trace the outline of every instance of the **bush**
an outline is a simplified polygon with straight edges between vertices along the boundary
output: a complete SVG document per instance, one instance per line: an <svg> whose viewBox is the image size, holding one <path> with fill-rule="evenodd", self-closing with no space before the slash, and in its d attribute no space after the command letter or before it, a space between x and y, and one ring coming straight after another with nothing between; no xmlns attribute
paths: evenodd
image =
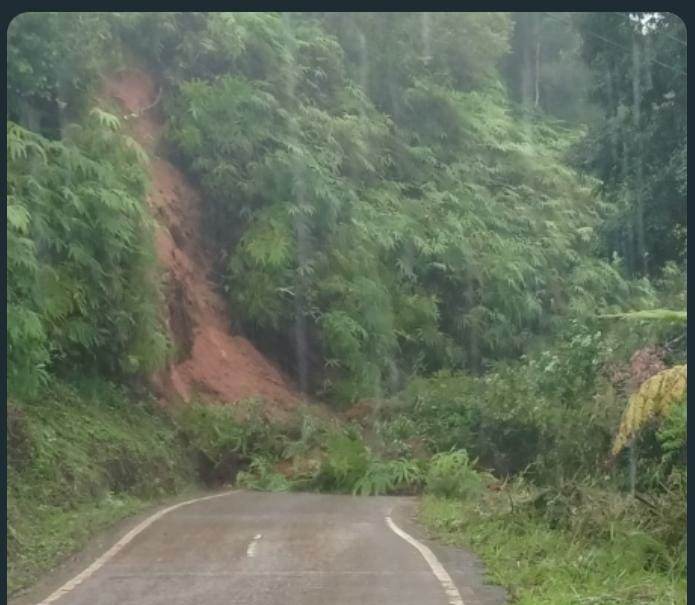
<svg viewBox="0 0 695 605"><path fill-rule="evenodd" d="M378 495L413 492L422 484L424 474L422 466L415 461L405 459L391 460L382 460L375 458L370 460L364 475L355 482L352 493L363 495Z"/></svg>
<svg viewBox="0 0 695 605"><path fill-rule="evenodd" d="M667 415L657 433L657 438L659 442L662 454L661 465L661 476L667 476L676 465L685 465L687 454L687 393L683 401L671 407L670 411Z"/></svg>
<svg viewBox="0 0 695 605"><path fill-rule="evenodd" d="M326 454L314 483L321 490L345 492L351 492L359 480L366 474L369 464L369 453L367 447L357 436L344 433L335 433L328 436L326 443Z"/></svg>
<svg viewBox="0 0 695 605"><path fill-rule="evenodd" d="M233 405L188 404L175 411L174 417L184 440L188 445L192 454L198 458L201 478L207 483L230 483L235 479L237 472L248 465L254 455L279 457L284 450L286 440L279 427L266 420L262 415L259 401L250 400Z"/></svg>
<svg viewBox="0 0 695 605"><path fill-rule="evenodd" d="M289 491L293 488L294 484L283 475L275 470L272 461L262 456L254 456L247 471L240 471L237 476L237 485L248 489L273 492L282 492Z"/></svg>
<svg viewBox="0 0 695 605"><path fill-rule="evenodd" d="M380 432L385 438L399 439L401 426L407 432L409 444L420 440L432 454L465 448L477 460L482 468L492 469L498 476L515 475L527 469L538 483L557 483L565 479L585 478L594 475L597 467L601 467L609 455L612 438L624 406L620 392L605 374L606 362L619 356L613 335L604 333L589 323L573 322L566 326L559 338L516 362L497 363L485 374L441 372L427 378L419 377L412 380L396 400L397 405L382 406Z"/></svg>
<svg viewBox="0 0 695 605"><path fill-rule="evenodd" d="M466 450L459 450L446 453L439 453L431 459L426 478L426 492L442 497L463 499L473 499L481 493L483 486L482 476L473 469Z"/></svg>
<svg viewBox="0 0 695 605"><path fill-rule="evenodd" d="M310 408L301 406L294 418L296 423L289 429L287 435L289 439L282 453L282 458L286 460L307 455L321 446L328 435L333 430L331 422L323 418L312 412Z"/></svg>

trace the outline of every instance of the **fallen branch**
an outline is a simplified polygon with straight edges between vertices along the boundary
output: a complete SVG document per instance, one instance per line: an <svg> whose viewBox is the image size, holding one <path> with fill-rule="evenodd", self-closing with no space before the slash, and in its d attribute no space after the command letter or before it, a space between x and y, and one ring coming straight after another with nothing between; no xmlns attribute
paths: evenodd
<svg viewBox="0 0 695 605"><path fill-rule="evenodd" d="M636 499L649 507L653 510L658 510L658 506L643 496L638 493L635 493L634 495Z"/></svg>

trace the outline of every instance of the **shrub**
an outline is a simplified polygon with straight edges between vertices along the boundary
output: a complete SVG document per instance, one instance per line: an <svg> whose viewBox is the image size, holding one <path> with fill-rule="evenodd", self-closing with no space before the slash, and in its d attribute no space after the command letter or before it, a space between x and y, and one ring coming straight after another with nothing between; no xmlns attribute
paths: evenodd
<svg viewBox="0 0 695 605"><path fill-rule="evenodd" d="M480 474L473 469L466 450L460 450L437 454L431 459L426 478L426 488L429 493L439 496L450 498L471 499L476 497L480 494L483 487L483 482Z"/></svg>
<svg viewBox="0 0 695 605"><path fill-rule="evenodd" d="M262 417L259 402L252 400L229 406L194 403L183 406L175 412L175 420L184 439L199 461L199 472L206 483L232 482L239 470L247 465L254 455L279 457L285 446L285 439L282 435L278 426L272 424Z"/></svg>
<svg viewBox="0 0 695 605"><path fill-rule="evenodd" d="M331 429L330 423L326 420L313 413L307 408L300 408L296 417L296 424L288 433L289 440L282 453L282 459L289 459L305 455L321 446L327 435Z"/></svg>
<svg viewBox="0 0 695 605"><path fill-rule="evenodd" d="M380 444L385 453L391 456L410 458L414 453L413 443L418 440L418 428L414 419L401 413L395 416L380 421L378 420L374 422L374 429L380 441Z"/></svg>
<svg viewBox="0 0 695 605"><path fill-rule="evenodd" d="M391 460L374 459L370 460L364 475L355 482L352 493L363 495L378 495L411 492L421 485L424 476L422 465L414 461L405 459Z"/></svg>
<svg viewBox="0 0 695 605"><path fill-rule="evenodd" d="M289 480L282 474L274 470L274 466L271 460L262 456L254 456L248 468L248 471L242 471L238 473L236 483L241 487L254 490L274 492L283 492L290 491L293 487L293 482Z"/></svg>
<svg viewBox="0 0 695 605"><path fill-rule="evenodd" d="M52 141L9 121L7 142L8 172L7 226L8 246L8 374L11 392L31 395L56 369L93 368L113 377L156 370L165 361L169 348L159 313L160 295L153 240L152 221L145 204L146 181L144 154L134 141L118 132L119 119L96 108L81 126L71 125L62 141Z"/></svg>
<svg viewBox="0 0 695 605"><path fill-rule="evenodd" d="M683 401L682 403L672 406L657 434L658 439L662 450L662 463L669 468L673 465L679 462L684 464L687 451L687 401Z"/></svg>
<svg viewBox="0 0 695 605"><path fill-rule="evenodd" d="M366 474L369 464L369 453L364 443L356 436L343 433L335 433L328 436L326 443L326 456L323 461L315 482L319 489L344 492L351 492L359 480Z"/></svg>

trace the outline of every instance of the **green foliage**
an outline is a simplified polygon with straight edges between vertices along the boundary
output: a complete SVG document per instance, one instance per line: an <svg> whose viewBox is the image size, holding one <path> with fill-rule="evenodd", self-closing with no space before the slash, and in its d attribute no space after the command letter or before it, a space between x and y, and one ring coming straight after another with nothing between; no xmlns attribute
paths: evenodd
<svg viewBox="0 0 695 605"><path fill-rule="evenodd" d="M289 459L309 453L322 445L327 435L331 433L335 428L335 423L319 416L308 406L301 406L295 415L296 421L296 425L288 430L288 442L283 451L282 456L283 459Z"/></svg>
<svg viewBox="0 0 695 605"><path fill-rule="evenodd" d="M638 504L610 494L574 510L578 523L593 515L600 517L600 533L594 533L595 524L584 524L584 531L551 529L543 518L510 508L510 501L529 498L528 494L515 490L505 494L490 495L482 502L467 503L426 496L419 517L437 537L449 543L473 548L485 562L489 580L507 587L514 602L526 605L565 603L571 604L602 603L628 604L641 603L656 603L667 605L685 602L687 582L682 568L664 570L662 565L685 551L680 547L665 550L658 536L640 525ZM680 527L681 536L685 528L684 522Z"/></svg>
<svg viewBox="0 0 695 605"><path fill-rule="evenodd" d="M325 443L326 454L316 479L316 485L321 489L349 492L353 490L358 482L363 478L367 471L369 464L369 453L365 445L358 437L341 432L329 436Z"/></svg>
<svg viewBox="0 0 695 605"><path fill-rule="evenodd" d="M415 490L420 486L423 480L423 467L415 461L406 459L388 460L381 460L373 457L367 466L365 474L356 481L353 488L353 493L363 495L380 495L398 493Z"/></svg>
<svg viewBox="0 0 695 605"><path fill-rule="evenodd" d="M407 415L390 410L389 413L381 413L379 417L374 420L373 427L376 434L380 442L381 448L387 456L396 457L412 457L415 452L413 446L419 432L418 427L414 419Z"/></svg>
<svg viewBox="0 0 695 605"><path fill-rule="evenodd" d="M537 481L552 483L564 477L592 475L608 456L613 433L619 421L624 405L612 385L603 375L604 365L617 356L619 339L577 322L564 329L555 341L515 363L499 364L480 377L464 373L440 373L430 377L413 379L392 405L382 407L381 421L386 428L386 434L398 438L395 428L400 424L407 430L401 439L411 443L420 441L431 454L463 448L480 461L480 467L492 469L499 475L515 474L527 468Z"/></svg>
<svg viewBox="0 0 695 605"><path fill-rule="evenodd" d="M416 450L431 454L464 448L478 460L481 468L491 469L498 475L515 475L522 471L539 484L556 485L568 480L595 477L598 469L608 471L612 444L628 402L621 368L627 368L635 350L650 343L662 348L672 335L668 333L626 330L626 325L574 322L565 327L555 340L537 344L537 348L518 362L498 364L481 377L463 373L439 373L429 377L413 379L402 393L379 409L376 430L393 455L412 455ZM658 493L666 476L684 463L683 449L679 447L678 424L672 424L674 455L669 458L654 431L659 427L647 421L662 402L660 390L647 406L643 400L632 412L627 426L641 426L638 458L640 467L638 486ZM621 486L628 477L628 458L621 457L611 479ZM677 366L677 384L668 383L668 393L676 387L682 398L686 366ZM663 374L651 378L650 385L659 386ZM663 413L673 406L665 405Z"/></svg>
<svg viewBox="0 0 695 605"><path fill-rule="evenodd" d="M248 466L237 475L236 483L245 488L272 491L299 489L371 495L414 493L423 485L426 462L405 457L397 458L378 448L377 453L368 447L361 429L352 425L342 426L327 422L308 412L297 413L296 421L287 425L270 427L267 434L253 436L253 453L247 452ZM205 417L202 424L218 433L225 433L234 422L240 431L249 431L249 418L230 422L231 413L207 412L208 408L202 406L195 415ZM241 452L236 438L233 444L223 444L220 450L226 452ZM193 425L200 423L192 420L193 415L186 410L186 432L190 433ZM218 454L214 459L225 460ZM199 437L194 443L201 443Z"/></svg>
<svg viewBox="0 0 695 605"><path fill-rule="evenodd" d="M280 421L267 416L261 401L252 399L229 405L218 405L198 402L182 405L174 411L174 420L191 456L197 459L199 475L209 485L229 484L233 482L250 489L278 491L321 488L347 490L364 470L359 464L353 469L356 459L342 450L339 437L343 436L357 447L364 447L360 438L353 430L349 438L339 431L338 426L305 407L294 412L289 419ZM324 466L321 450L327 446L330 452Z"/></svg>
<svg viewBox="0 0 695 605"><path fill-rule="evenodd" d="M116 132L117 119L98 109L87 122L68 131L62 141L50 141L9 121L8 126L8 289L8 373L11 392L29 392L45 381L48 372L78 366L97 369L115 376L150 371L162 365L167 353L167 342L157 308L160 300L153 245L151 220L144 205L146 182L140 159L123 135Z"/></svg>
<svg viewBox="0 0 695 605"><path fill-rule="evenodd" d="M259 401L250 400L233 405L215 405L200 403L185 404L175 411L175 419L183 436L192 448L203 455L215 468L229 461L229 456L246 459L258 454L279 456L283 449L284 443L279 437L279 428L263 418ZM227 480L232 481L231 475Z"/></svg>
<svg viewBox="0 0 695 605"><path fill-rule="evenodd" d="M319 15L323 27L336 37L345 53L348 72L353 81L358 83L381 111L395 117L403 111L405 101L399 94L414 79L428 77L439 83L466 90L480 86L496 77L495 68L500 58L509 48L509 41L512 25L509 15L502 13L482 13L470 14L442 12L438 13L403 13L395 16L391 13L353 14L330 13Z"/></svg>
<svg viewBox="0 0 695 605"><path fill-rule="evenodd" d="M282 492L292 490L293 484L283 475L275 471L272 462L261 456L256 456L252 458L247 471L241 471L237 476L236 484L241 487L254 490L274 492Z"/></svg>
<svg viewBox="0 0 695 605"><path fill-rule="evenodd" d="M128 401L122 389L100 381L89 387L83 385L78 388L52 381L29 401L9 399L7 413L8 457L8 558L9 594L32 583L44 572L85 544L92 533L141 508L148 502L179 491L193 480L193 466L184 454L175 428L164 414L149 403Z"/></svg>
<svg viewBox="0 0 695 605"><path fill-rule="evenodd" d="M7 61L8 72L7 83L8 119L53 138L59 138L65 119L73 120L83 113L98 82L101 70L114 66L118 59L118 47L114 42L108 16L104 14L66 12L62 13L26 12L15 17L8 28Z"/></svg>
<svg viewBox="0 0 695 605"><path fill-rule="evenodd" d="M658 432L658 437L663 454L663 461L667 463L675 461L680 457L682 459L687 450L687 405L682 404L680 405L673 405L665 417Z"/></svg>
<svg viewBox="0 0 695 605"><path fill-rule="evenodd" d="M476 498L480 493L483 487L481 476L473 469L466 450L459 450L450 452L437 454L430 460L425 483L427 492L437 496L466 500Z"/></svg>
<svg viewBox="0 0 695 605"><path fill-rule="evenodd" d="M261 342L295 342L299 323L306 323L307 346L321 352L322 362L312 363L313 387L339 401L351 401L399 389L403 375L449 367L480 369L484 361L522 353L536 334L549 331L556 316L622 310L633 289L613 266L591 257L601 211L590 182L583 182L567 166L563 154L581 134L539 117L519 120L495 75L495 60L506 50L510 23L505 15L457 15L399 16L395 23L380 16L321 16L299 19L237 14L205 16L205 27L211 32L200 52L222 57L226 37L239 40L227 60L195 64L196 77L189 77L189 55L181 52L178 73L184 75L170 104L171 138L187 166L199 178L210 204L210 232L230 253L227 289L249 328ZM430 27L426 63L420 46L408 48L404 40ZM479 54L471 44L460 44L462 30L487 50ZM254 31L255 47L245 42Z"/></svg>

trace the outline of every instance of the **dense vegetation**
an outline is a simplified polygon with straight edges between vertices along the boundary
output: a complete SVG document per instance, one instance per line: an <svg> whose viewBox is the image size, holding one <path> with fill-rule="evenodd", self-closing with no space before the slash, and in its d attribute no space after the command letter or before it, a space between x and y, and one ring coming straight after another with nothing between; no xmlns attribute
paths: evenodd
<svg viewBox="0 0 695 605"><path fill-rule="evenodd" d="M9 121L8 125L8 313L11 319L8 330L9 378L12 389L21 392L31 391L48 378L50 369L94 368L113 376L156 368L166 354L166 342L158 315L158 279L153 253L149 217L143 203L146 179L135 142L116 133L117 119L96 109L85 124L69 130L60 141L52 141Z"/></svg>
<svg viewBox="0 0 695 605"><path fill-rule="evenodd" d="M603 118L591 127L580 156L583 165L601 178L603 193L616 210L602 228L604 245L617 251L626 261L628 270L636 274L656 274L667 260L686 262L687 142L687 71L685 26L674 14L651 15L639 22L619 14L612 14L601 20L597 15L585 15L579 22L580 32L585 32L582 53L591 69L593 95L604 110Z"/></svg>
<svg viewBox="0 0 695 605"><path fill-rule="evenodd" d="M476 44L457 48L456 61L419 65L416 59L423 48L399 49L399 62L410 67L395 76L381 64L396 61L388 44L385 58L347 54L359 31L351 20L295 26L273 15L263 15L264 28L253 39L272 48L291 35L293 41L284 54L270 55L265 66L243 69L249 49L241 45L237 68L223 63L185 83L178 80L172 110L172 138L214 205L220 245L230 249L227 284L233 300L260 341L299 343L296 355L299 360L314 352L309 370L313 386L332 399L352 401L401 389L406 376L448 368L479 370L489 361L522 354L533 335L550 331L557 317L654 304L640 284L626 283L614 266L592 255L601 209L590 178L582 181L563 160L563 154L580 133L542 118L518 119L493 69L506 44L511 22L500 15L437 17L433 37L440 45L459 27L473 28L487 52L479 57ZM369 19L363 42L369 50L393 31L391 22ZM359 73L384 68L386 81L372 90L370 75L359 89ZM415 16L397 22L404 38L420 33L420 19ZM236 31L243 37L247 18L254 24L258 17L233 16ZM208 44L214 52L218 16L211 18ZM239 237L230 226L239 223L246 226ZM391 91L388 100L379 96L386 84ZM267 74L282 74L282 79L268 81ZM434 57L445 56L445 49L433 49Z"/></svg>
<svg viewBox="0 0 695 605"><path fill-rule="evenodd" d="M35 14L17 17L8 31L8 387L12 398L9 449L11 568L18 588L79 543L72 532L78 517L111 518L110 498L145 498L175 491L196 473L211 481L230 481L261 490L311 489L369 494L429 492L422 518L438 533L479 548L497 579L513 589L520 602L681 602L684 594L686 399L685 283L687 163L685 27L675 15L581 14L331 14L219 13ZM158 79L168 128L165 152L201 187L206 236L219 251L220 285L245 333L295 375L301 389L342 410L355 403L357 423L343 426L304 412L287 425L275 426L257 412L193 405L167 417L128 402L132 391L110 396L103 380L129 386L165 362L170 349L161 318L162 298L146 199L148 157L125 132L113 109L97 104L100 79L120 67L144 68ZM96 376L104 395L98 397L74 377ZM128 466L132 484L122 485L113 464ZM36 546L44 527L54 527L56 541ZM47 508L23 515L39 492ZM524 569L513 557L534 554ZM74 494L60 487L70 475Z"/></svg>

